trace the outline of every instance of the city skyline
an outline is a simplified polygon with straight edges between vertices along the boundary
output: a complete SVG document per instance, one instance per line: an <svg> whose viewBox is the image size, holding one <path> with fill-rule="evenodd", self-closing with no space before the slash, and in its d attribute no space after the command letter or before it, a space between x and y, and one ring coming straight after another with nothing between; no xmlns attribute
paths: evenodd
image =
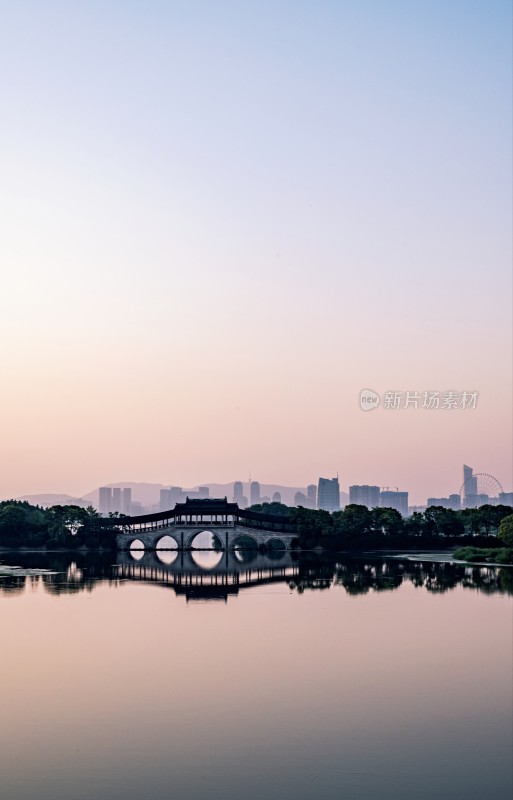
<svg viewBox="0 0 513 800"><path fill-rule="evenodd" d="M114 511L129 514L128 507L134 515L157 510L167 510L186 498L197 499L227 496L242 508L258 503L282 502L286 505L337 510L337 503L333 501L333 485L338 493L340 508L348 504L361 504L370 508L384 506L396 508L402 513L437 505L456 510L467 507L473 507L489 502L486 491L490 492L491 501L513 505L513 492L502 486L489 474L475 472L472 467L463 464L463 484L458 492L452 492L446 496L426 496L420 501L412 497L410 491L397 486L360 484L349 484L346 491L338 478L328 479L320 477L317 483L304 486L296 486L267 483L252 480L242 481L238 480L220 484L207 482L190 487L157 483L153 484L120 481L95 489L81 497L46 494L21 496L44 505L72 502L95 505L103 513ZM140 492L152 489L154 493L153 500L149 501L147 493L142 503ZM478 481L486 481L481 486L481 494L477 494ZM132 501L132 492L140 496ZM469 481L473 491L469 494L468 489ZM158 502L155 492L159 493ZM99 496L94 500L95 493Z"/></svg>

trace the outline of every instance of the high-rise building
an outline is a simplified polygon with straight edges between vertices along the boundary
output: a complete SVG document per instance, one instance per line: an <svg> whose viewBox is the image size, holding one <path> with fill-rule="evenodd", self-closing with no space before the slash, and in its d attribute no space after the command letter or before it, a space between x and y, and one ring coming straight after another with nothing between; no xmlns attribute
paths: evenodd
<svg viewBox="0 0 513 800"><path fill-rule="evenodd" d="M475 496L477 495L477 479L473 474L473 468L463 464L463 507L471 507L475 506L476 502Z"/></svg>
<svg viewBox="0 0 513 800"><path fill-rule="evenodd" d="M160 489L160 501L159 505L160 511L165 511L170 510L169 489Z"/></svg>
<svg viewBox="0 0 513 800"><path fill-rule="evenodd" d="M233 501L239 504L244 495L243 487L243 483L240 481L236 481L233 485Z"/></svg>
<svg viewBox="0 0 513 800"><path fill-rule="evenodd" d="M185 494L181 487L174 486L160 491L160 510L165 511L172 510L176 504L185 500Z"/></svg>
<svg viewBox="0 0 513 800"><path fill-rule="evenodd" d="M501 492L498 496L498 500L499 504L501 504L509 506L513 506L513 492Z"/></svg>
<svg viewBox="0 0 513 800"><path fill-rule="evenodd" d="M365 506L370 509L380 506L380 490L379 486L365 485L353 485L349 487L349 504L356 504Z"/></svg>
<svg viewBox="0 0 513 800"><path fill-rule="evenodd" d="M121 513L126 514L124 515L130 516L131 514L132 499L131 498L131 488L124 488L122 492L122 496Z"/></svg>
<svg viewBox="0 0 513 800"><path fill-rule="evenodd" d="M100 514L107 515L111 512L112 508L112 489L109 487L99 487L99 510Z"/></svg>
<svg viewBox="0 0 513 800"><path fill-rule="evenodd" d="M260 503L260 484L256 481L252 481L250 485L250 501L251 505Z"/></svg>
<svg viewBox="0 0 513 800"><path fill-rule="evenodd" d="M482 493L478 494L469 494L467 493L465 497L464 508L478 508L483 505L490 504L490 497L486 494Z"/></svg>
<svg viewBox="0 0 513 800"><path fill-rule="evenodd" d="M307 495L300 491L297 491L294 496L294 506L299 507L297 506L307 507L308 498Z"/></svg>
<svg viewBox="0 0 513 800"><path fill-rule="evenodd" d="M317 499L317 504L319 509L326 510L330 512L337 511L340 509L340 490L338 477L330 479L320 478L319 477Z"/></svg>
<svg viewBox="0 0 513 800"><path fill-rule="evenodd" d="M408 492L394 491L385 490L380 492L380 505L384 508L391 508L396 510L403 516L408 516Z"/></svg>
<svg viewBox="0 0 513 800"><path fill-rule="evenodd" d="M449 509L456 510L460 510L460 498L459 494L452 494L448 497L434 498L428 498L427 503L427 507L433 506L437 506Z"/></svg>
<svg viewBox="0 0 513 800"><path fill-rule="evenodd" d="M312 484L307 486L308 508L316 509L317 505L317 489L316 485Z"/></svg>
<svg viewBox="0 0 513 800"><path fill-rule="evenodd" d="M272 502L281 503L281 493L277 491L273 493L272 498Z"/></svg>
<svg viewBox="0 0 513 800"><path fill-rule="evenodd" d="M122 494L122 490L118 487L114 487L112 490L112 505L111 510L118 513L121 512L122 501L121 500Z"/></svg>

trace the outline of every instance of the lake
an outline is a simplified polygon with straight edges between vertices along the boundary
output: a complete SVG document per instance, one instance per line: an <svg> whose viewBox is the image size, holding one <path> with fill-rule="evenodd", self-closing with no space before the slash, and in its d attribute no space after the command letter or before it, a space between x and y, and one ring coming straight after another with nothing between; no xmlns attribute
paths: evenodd
<svg viewBox="0 0 513 800"><path fill-rule="evenodd" d="M287 553L270 557L200 551L196 553L149 553L108 555L0 553L0 599L2 659L0 698L0 786L4 800L204 800L340 800L395 799L510 800L513 790L512 760L513 746L513 569L440 563L428 557L293 558Z"/></svg>

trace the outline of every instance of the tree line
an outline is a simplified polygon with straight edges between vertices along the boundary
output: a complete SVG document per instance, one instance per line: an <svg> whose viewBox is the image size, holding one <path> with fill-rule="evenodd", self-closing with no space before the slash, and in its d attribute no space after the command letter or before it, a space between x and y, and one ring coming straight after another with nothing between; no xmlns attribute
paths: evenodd
<svg viewBox="0 0 513 800"><path fill-rule="evenodd" d="M252 510L266 513L281 514L298 526L298 547L309 549L318 545L334 549L381 541L385 539L408 540L412 539L433 540L457 537L497 536L502 521L511 516L513 521L513 508L505 505L484 505L478 508L456 511L439 506L432 506L421 512L414 512L410 517L402 517L397 510L390 508L379 508L369 509L363 505L349 504L343 510L331 513L321 510L314 510L301 507L290 507L277 503L264 503L252 506Z"/></svg>
<svg viewBox="0 0 513 800"><path fill-rule="evenodd" d="M103 548L115 549L115 532L102 526L102 518L92 506L85 508L74 505L57 505L46 509L32 505L25 501L10 500L0 502L0 548L39 547L73 549L85 547L94 549Z"/></svg>
<svg viewBox="0 0 513 800"><path fill-rule="evenodd" d="M334 550L361 547L384 543L407 543L413 539L426 544L439 543L444 539L471 537L483 537L498 536L507 547L513 547L513 508L505 505L484 505L478 508L458 511L435 506L404 518L393 508L379 508L369 509L363 505L349 504L341 511L330 513L326 511L287 506L280 503L265 503L253 506L251 510L263 513L279 514L297 526L298 535L297 544L299 548L309 549L319 546ZM25 501L10 500L0 502L0 548L38 547L74 549L82 547L116 549L116 533L111 525L107 526L98 512L91 506L84 508L73 505L57 505L46 509L32 505Z"/></svg>

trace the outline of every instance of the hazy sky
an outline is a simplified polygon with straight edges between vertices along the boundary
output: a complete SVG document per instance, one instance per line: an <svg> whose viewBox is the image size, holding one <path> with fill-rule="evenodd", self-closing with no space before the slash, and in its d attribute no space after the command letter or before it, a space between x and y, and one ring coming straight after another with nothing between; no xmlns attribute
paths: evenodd
<svg viewBox="0 0 513 800"><path fill-rule="evenodd" d="M86 492L101 483L134 480L186 485L248 478L299 486L339 472L341 484L374 483L408 489L414 502L460 489L462 462L496 476L507 490L512 489L511 422L512 9L509 0L343 1L177 2L0 0L0 211L2 420L0 497L42 491ZM360 411L357 397L364 386L376 390L474 390L481 393L476 411Z"/></svg>

